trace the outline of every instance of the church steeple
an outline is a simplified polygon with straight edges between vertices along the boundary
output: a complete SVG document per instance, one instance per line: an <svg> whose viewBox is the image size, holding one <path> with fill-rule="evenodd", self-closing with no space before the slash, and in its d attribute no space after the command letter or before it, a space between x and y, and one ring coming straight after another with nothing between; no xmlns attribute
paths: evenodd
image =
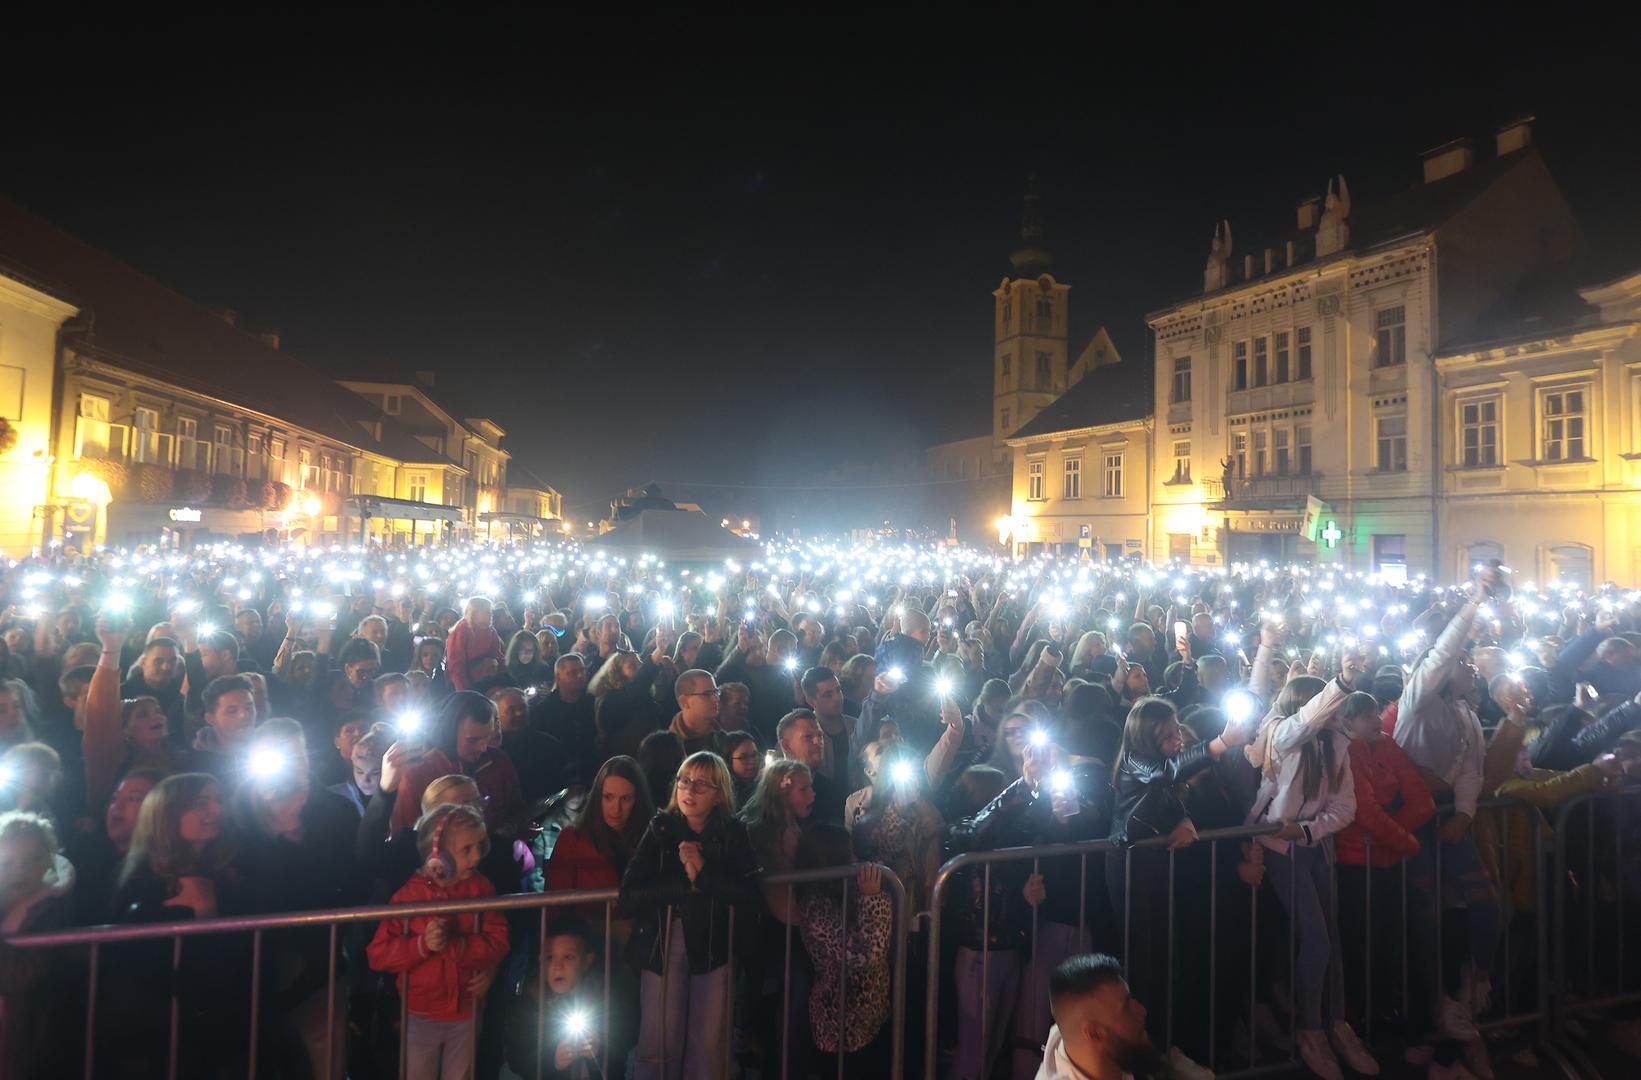
<svg viewBox="0 0 1641 1080"><path fill-rule="evenodd" d="M1052 256L1045 244L1045 232L1042 218L1040 197L1037 188L1036 178L1033 173L1028 178L1022 213L1019 243L1009 257L1016 274L1022 276L1036 276L1049 270L1052 265Z"/></svg>

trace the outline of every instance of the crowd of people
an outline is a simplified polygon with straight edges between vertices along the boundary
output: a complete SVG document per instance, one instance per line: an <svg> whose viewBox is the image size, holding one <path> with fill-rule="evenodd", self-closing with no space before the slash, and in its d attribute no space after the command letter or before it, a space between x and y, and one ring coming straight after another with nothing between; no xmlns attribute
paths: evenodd
<svg viewBox="0 0 1641 1080"><path fill-rule="evenodd" d="M604 889L619 900L383 920L104 945L93 989L84 950L0 946L0 1075L57 1077L80 1069L88 1010L99 1075L241 1076L254 1027L259 1077L628 1077L810 1076L838 1066L888 1070L895 906L875 863L895 872L911 915L929 910L940 865L956 853L1105 840L1109 850L960 870L940 896L942 987L926 986L927 921L909 919L907 1068L922 1068L924 995L940 991L937 1069L951 1080L1144 1072L1201 1077L1205 1061L1268 1063L1294 1055L1323 1080L1379 1071L1363 1025L1437 1076L1492 1075L1480 1022L1530 1004L1547 814L1571 799L1641 781L1641 593L1535 585L1492 563L1458 586L1301 566L1208 568L1002 557L961 548L772 546L760 562L679 565L551 547L46 551L0 572L0 933ZM1596 919L1641 902L1641 799L1596 802L1576 887ZM1621 936L1572 975L1611 992L1639 963ZM783 886L771 874L832 868L833 877ZM1611 1043L1638 1050L1637 1028L1613 1017ZM1244 827L1243 840L1199 841L1199 832Z"/></svg>

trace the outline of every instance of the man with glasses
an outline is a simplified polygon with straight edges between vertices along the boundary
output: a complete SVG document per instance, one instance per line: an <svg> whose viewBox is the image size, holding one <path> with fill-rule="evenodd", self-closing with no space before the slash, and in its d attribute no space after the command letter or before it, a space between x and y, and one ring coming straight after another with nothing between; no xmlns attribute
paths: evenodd
<svg viewBox="0 0 1641 1080"><path fill-rule="evenodd" d="M686 755L705 750L720 752L718 722L720 699L720 691L712 674L702 669L690 669L679 675L674 686L679 709L672 720L669 730L683 742Z"/></svg>

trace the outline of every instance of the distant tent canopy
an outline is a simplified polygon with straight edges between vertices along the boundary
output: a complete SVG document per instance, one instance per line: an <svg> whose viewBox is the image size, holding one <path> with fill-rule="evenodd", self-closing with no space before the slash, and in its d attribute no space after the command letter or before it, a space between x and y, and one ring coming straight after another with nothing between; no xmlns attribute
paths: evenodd
<svg viewBox="0 0 1641 1080"><path fill-rule="evenodd" d="M627 556L649 553L670 561L681 562L733 559L757 559L764 550L755 542L739 537L699 511L643 509L607 533L589 542L589 547Z"/></svg>

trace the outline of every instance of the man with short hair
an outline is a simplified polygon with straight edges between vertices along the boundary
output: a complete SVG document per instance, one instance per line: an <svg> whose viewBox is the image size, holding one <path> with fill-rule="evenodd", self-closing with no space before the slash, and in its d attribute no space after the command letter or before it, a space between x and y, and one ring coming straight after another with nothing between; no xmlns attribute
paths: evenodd
<svg viewBox="0 0 1641 1080"><path fill-rule="evenodd" d="M825 738L812 710L796 709L787 713L776 726L776 738L783 757L802 762L811 770L815 802L809 819L810 823L842 824L844 815L844 795L841 788L820 770L826 759Z"/></svg>
<svg viewBox="0 0 1641 1080"><path fill-rule="evenodd" d="M713 674L701 669L690 669L679 675L675 684L675 694L679 707L668 729L682 740L687 755L703 750L718 751L720 692Z"/></svg>
<svg viewBox="0 0 1641 1080"><path fill-rule="evenodd" d="M208 684L216 679L240 673L240 655L238 638L231 632L224 630L216 630L198 637L194 649L184 654L188 691L186 709L187 715L197 721L203 717L203 693Z"/></svg>
<svg viewBox="0 0 1641 1080"><path fill-rule="evenodd" d="M829 667L817 666L806 670L800 682L800 689L805 701L815 717L825 738L826 755L821 770L824 775L841 785L847 783L850 758L850 730L858 719L845 714L843 693L837 676Z"/></svg>
<svg viewBox="0 0 1641 1080"><path fill-rule="evenodd" d="M1049 994L1054 1025L1050 1030L1037 1080L1121 1080L1125 1078L1169 1074L1172 1063L1157 1050L1146 1030L1147 1008L1133 997L1117 959L1103 954L1084 954L1062 962L1049 977Z"/></svg>
<svg viewBox="0 0 1641 1080"><path fill-rule="evenodd" d="M204 689L201 695L204 725L196 735L192 749L184 757L184 765L178 772L203 772L211 774L225 787L232 787L237 782L240 770L236 757L247 744L258 719L252 684L245 675L234 674L214 678Z"/></svg>
<svg viewBox="0 0 1641 1080"><path fill-rule="evenodd" d="M518 775L522 798L526 804L533 803L563 788L564 754L562 745L552 736L531 727L528 718L529 710L526 692L514 686L500 686L491 690L488 695L496 707L501 737L501 748L513 765Z"/></svg>
<svg viewBox="0 0 1641 1080"><path fill-rule="evenodd" d="M181 692L182 678L181 651L179 643L170 637L158 637L149 640L142 653L136 669L120 688L120 697L126 699L147 696L155 698L167 718L168 734L173 739L181 739L184 728L184 700Z"/></svg>
<svg viewBox="0 0 1641 1080"><path fill-rule="evenodd" d="M234 628L241 641L241 653L255 660L258 666L265 670L271 670L281 642L267 633L262 615L256 608L246 607L238 611L234 617Z"/></svg>
<svg viewBox="0 0 1641 1080"><path fill-rule="evenodd" d="M566 756L564 773L566 780L589 785L601 762L596 753L597 730L595 719L595 701L586 691L588 677L586 663L578 653L570 652L560 656L554 664L554 686L537 696L528 709L529 726L556 739Z"/></svg>

